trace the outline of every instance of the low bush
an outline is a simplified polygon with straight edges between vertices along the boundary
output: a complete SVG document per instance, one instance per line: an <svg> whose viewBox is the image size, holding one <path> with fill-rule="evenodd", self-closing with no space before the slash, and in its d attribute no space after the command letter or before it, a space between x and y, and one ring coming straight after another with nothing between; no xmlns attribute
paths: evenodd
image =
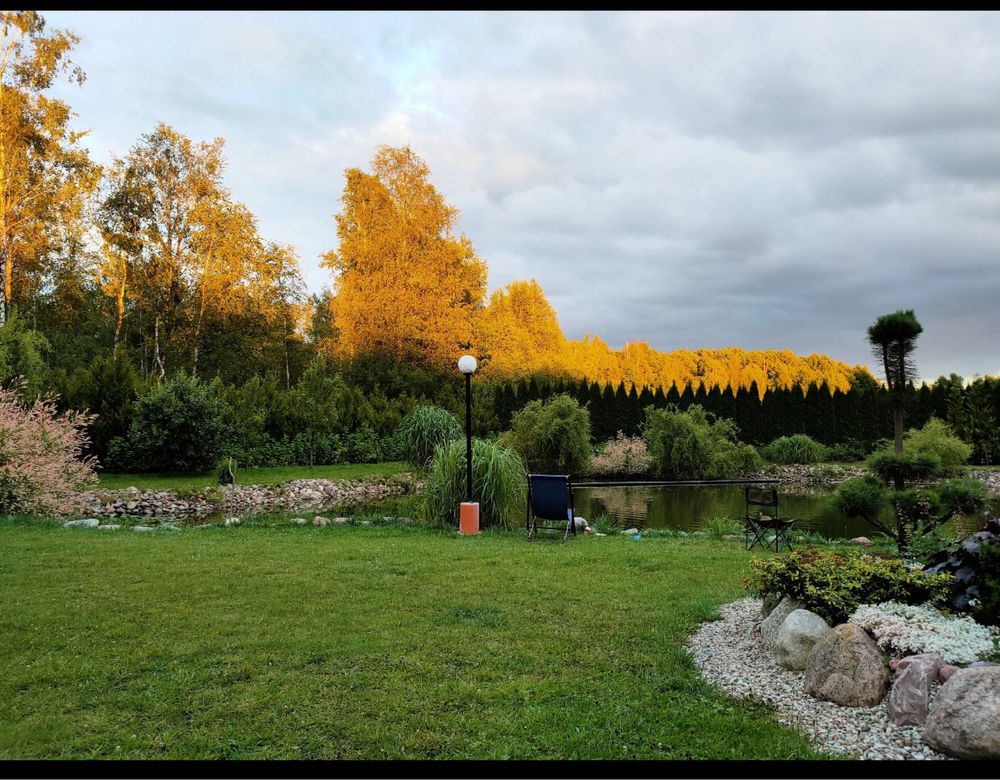
<svg viewBox="0 0 1000 780"><path fill-rule="evenodd" d="M480 504L480 527L513 528L523 522L527 499L527 480L524 466L516 450L485 440L473 439L473 500ZM457 526L459 504L467 499L466 441L453 441L435 449L427 474L425 508L428 521L445 526Z"/></svg>
<svg viewBox="0 0 1000 780"><path fill-rule="evenodd" d="M829 446L827 456L827 460L841 462L851 462L864 460L867 454L865 450L864 445L856 440L851 439L846 441L834 444Z"/></svg>
<svg viewBox="0 0 1000 780"><path fill-rule="evenodd" d="M591 459L589 412L576 399L566 394L557 394L545 401L533 400L515 413L512 419L512 429L501 436L500 442L505 446L512 446L519 452L532 471L563 474L577 474L585 472Z"/></svg>
<svg viewBox="0 0 1000 780"><path fill-rule="evenodd" d="M909 429L904 436L904 452L911 452L937 459L940 463L943 471L947 473L954 473L969 460L972 453L972 447L960 439L946 422L932 417L921 429Z"/></svg>
<svg viewBox="0 0 1000 780"><path fill-rule="evenodd" d="M37 399L31 404L18 397L23 383L10 388L0 388L0 514L59 514L73 511L77 505L77 491L95 485L94 458L81 455L87 444L86 428L92 417L72 411L59 415L54 400Z"/></svg>
<svg viewBox="0 0 1000 780"><path fill-rule="evenodd" d="M715 417L696 404L681 412L674 404L669 404L663 410L649 406L646 410L646 419L642 427L644 439L657 474L667 479L715 479L739 476L757 470L763 463L755 448L737 441L738 430L732 420Z"/></svg>
<svg viewBox="0 0 1000 780"><path fill-rule="evenodd" d="M416 468L421 469L426 467L432 458L435 448L463 437L463 431L459 422L452 413L442 408L426 405L420 405L413 408L403 420L398 430L402 443L404 459Z"/></svg>
<svg viewBox="0 0 1000 780"><path fill-rule="evenodd" d="M789 554L766 559L756 558L751 560L751 574L746 585L755 595L784 594L800 600L810 609L834 625L844 622L861 604L896 601L907 604L944 603L952 578L949 574L931 574L911 569L900 559L849 551L828 552L808 547Z"/></svg>
<svg viewBox="0 0 1000 780"><path fill-rule="evenodd" d="M974 611L978 619L994 624L1000 623L1000 610L993 606L1000 604L1000 563L997 551L1000 546L1000 520L989 520L981 530L961 540L954 549L940 551L925 568L927 572L937 574L946 573L954 575L947 602L949 608L958 612Z"/></svg>
<svg viewBox="0 0 1000 780"><path fill-rule="evenodd" d="M203 473L213 469L222 453L222 406L214 394L196 379L181 373L142 396L135 403L128 444L133 461L129 470L163 473Z"/></svg>
<svg viewBox="0 0 1000 780"><path fill-rule="evenodd" d="M829 448L804 434L795 434L795 435L779 437L763 448L761 452L765 459L773 463L786 464L810 464L823 462L828 459L830 453Z"/></svg>
<svg viewBox="0 0 1000 780"><path fill-rule="evenodd" d="M996 641L1000 636L1000 631L979 624L969 617L957 617L928 606L917 606L890 602L860 605L849 619L873 635L879 646L898 657L926 653L935 653L951 664L969 664L977 661L992 653Z"/></svg>
<svg viewBox="0 0 1000 780"><path fill-rule="evenodd" d="M898 454L889 450L882 450L869 457L867 464L870 470L886 482L892 482L898 485L909 481L929 479L940 474L942 469L940 460L936 455L905 451Z"/></svg>
<svg viewBox="0 0 1000 780"><path fill-rule="evenodd" d="M642 438L637 436L633 437L625 436L622 431L618 431L616 437L604 444L603 451L591 458L589 469L590 474L602 476L622 475L639 476L648 474L652 466L652 459L648 453L646 445Z"/></svg>

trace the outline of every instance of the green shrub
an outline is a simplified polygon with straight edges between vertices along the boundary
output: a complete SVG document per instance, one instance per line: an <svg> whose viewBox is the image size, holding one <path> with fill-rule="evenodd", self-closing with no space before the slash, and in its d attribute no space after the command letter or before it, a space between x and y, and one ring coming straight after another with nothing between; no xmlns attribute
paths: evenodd
<svg viewBox="0 0 1000 780"><path fill-rule="evenodd" d="M737 441L737 429L732 420L715 418L698 405L693 405L680 412L676 406L670 403L665 409L657 409L651 406L645 409L646 419L642 427L643 436L657 474L668 479L716 479L736 476L757 470L763 462L755 448Z"/></svg>
<svg viewBox="0 0 1000 780"><path fill-rule="evenodd" d="M982 544L979 549L979 556L980 572L978 580L978 586L979 592L978 601L973 614L978 621L987 625L1000 625L1000 542Z"/></svg>
<svg viewBox="0 0 1000 780"><path fill-rule="evenodd" d="M473 439L473 500L480 504L480 527L514 528L523 522L527 499L527 480L524 466L516 450L485 440ZM429 466L426 483L425 511L430 522L448 526L456 526L460 502L467 501L466 441L453 441L436 449Z"/></svg>
<svg viewBox="0 0 1000 780"><path fill-rule="evenodd" d="M398 430L403 446L403 455L406 461L416 468L423 469L428 465L436 447L463 438L463 431L458 421L452 413L442 408L426 405L420 405L413 408L403 420Z"/></svg>
<svg viewBox="0 0 1000 780"><path fill-rule="evenodd" d="M939 474L941 470L941 462L936 456L922 453L906 451L898 454L894 452L884 450L875 453L869 458L867 464L869 468L886 482L903 482L928 479Z"/></svg>
<svg viewBox="0 0 1000 780"><path fill-rule="evenodd" d="M788 554L765 559L755 558L750 561L751 573L746 585L754 595L783 594L801 600L807 609L816 613L833 625L845 622L861 603L901 602L906 604L943 603L948 594L951 578L949 574L927 574L918 570L911 570L902 560L857 552L827 552L808 547Z"/></svg>
<svg viewBox="0 0 1000 780"><path fill-rule="evenodd" d="M904 436L904 452L911 452L937 459L945 472L953 472L966 463L972 454L972 447L957 437L951 427L944 421L932 417L921 429L909 429Z"/></svg>
<svg viewBox="0 0 1000 780"><path fill-rule="evenodd" d="M866 452L863 444L854 439L850 439L843 442L837 443L828 447L827 460L841 462L851 462L863 460L866 456Z"/></svg>
<svg viewBox="0 0 1000 780"><path fill-rule="evenodd" d="M134 415L129 434L129 448L134 459L129 470L165 473L202 473L214 468L221 454L222 436L222 407L215 395L196 379L181 373L140 397L134 405Z"/></svg>
<svg viewBox="0 0 1000 780"><path fill-rule="evenodd" d="M501 436L501 442L518 450L531 470L537 472L568 474L578 474L586 471L591 458L589 413L576 399L566 394L559 394L551 397L544 403L538 400L531 401L512 417L512 430Z"/></svg>
<svg viewBox="0 0 1000 780"><path fill-rule="evenodd" d="M762 453L765 458L772 463L789 464L806 464L819 463L828 459L830 452L829 448L804 434L794 434L796 435L779 437L763 448Z"/></svg>
<svg viewBox="0 0 1000 780"><path fill-rule="evenodd" d="M380 439L373 429L367 426L362 426L361 428L345 437L347 458L350 463L370 463L379 461L381 457L381 450Z"/></svg>

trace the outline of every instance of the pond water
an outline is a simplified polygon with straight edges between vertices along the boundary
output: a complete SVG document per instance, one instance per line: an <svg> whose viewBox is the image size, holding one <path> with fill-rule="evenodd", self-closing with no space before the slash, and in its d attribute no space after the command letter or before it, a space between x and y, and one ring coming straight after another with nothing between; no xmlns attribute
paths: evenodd
<svg viewBox="0 0 1000 780"><path fill-rule="evenodd" d="M745 515L744 485L629 486L574 487L576 514L591 521L603 513L616 518L623 528L665 528L690 532L702 529L711 518L722 516L739 520ZM779 487L779 516L797 519L796 528L820 533L828 538L851 538L857 536L872 536L876 531L862 519L846 517L830 506L832 491L800 489L796 492ZM990 502L993 514L1000 513L1000 499Z"/></svg>

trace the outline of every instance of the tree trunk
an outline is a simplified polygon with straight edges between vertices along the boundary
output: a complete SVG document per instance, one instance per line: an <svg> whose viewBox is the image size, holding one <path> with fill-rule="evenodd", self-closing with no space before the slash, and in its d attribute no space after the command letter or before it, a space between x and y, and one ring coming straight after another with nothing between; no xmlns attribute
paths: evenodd
<svg viewBox="0 0 1000 780"><path fill-rule="evenodd" d="M165 374L165 367L160 350L159 337L159 329L160 317L157 315L154 322L154 369L157 373L157 382L163 381Z"/></svg>
<svg viewBox="0 0 1000 780"><path fill-rule="evenodd" d="M119 344L120 334L124 317L124 302L126 290L126 282L123 280L117 292L116 299L116 322L114 334L113 351L113 356L117 356L117 351Z"/></svg>
<svg viewBox="0 0 1000 780"><path fill-rule="evenodd" d="M894 442L895 452L897 455L903 453L903 429L904 421L902 408L898 407L894 409ZM900 398L900 403L903 401Z"/></svg>

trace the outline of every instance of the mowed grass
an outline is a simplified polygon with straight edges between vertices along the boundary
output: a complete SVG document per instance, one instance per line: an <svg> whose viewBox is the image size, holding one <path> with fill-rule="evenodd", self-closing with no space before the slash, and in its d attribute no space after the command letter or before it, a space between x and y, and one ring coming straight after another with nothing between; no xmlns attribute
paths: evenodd
<svg viewBox="0 0 1000 780"><path fill-rule="evenodd" d="M343 464L319 466L297 466L236 469L237 483L242 484L269 485L296 479L323 479L334 480L355 479L372 476L388 476L408 470L408 466L401 462L383 462L379 463ZM174 490L191 490L218 485L218 472L214 471L204 474L194 475L125 474L101 473L99 489L122 489L132 486L141 489Z"/></svg>
<svg viewBox="0 0 1000 780"><path fill-rule="evenodd" d="M0 526L0 571L4 604L0 616L0 758L336 759L425 758L798 759L819 757L797 733L772 721L764 707L728 699L703 682L682 646L686 636L714 614L718 604L741 596L748 555L740 545L706 540L581 538L565 543L497 533L464 538L422 527L250 527L141 534L7 524Z"/></svg>

